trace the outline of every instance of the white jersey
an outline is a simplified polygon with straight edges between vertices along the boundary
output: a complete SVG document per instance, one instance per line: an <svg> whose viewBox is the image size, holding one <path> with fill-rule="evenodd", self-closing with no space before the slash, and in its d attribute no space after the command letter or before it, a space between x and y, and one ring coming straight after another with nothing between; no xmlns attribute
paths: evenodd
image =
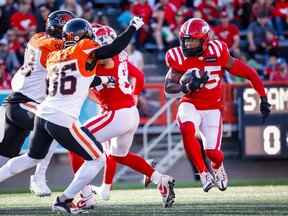
<svg viewBox="0 0 288 216"><path fill-rule="evenodd" d="M97 48L98 44L91 40L84 39L74 46L63 50L54 52L49 55L47 62L48 78L49 78L48 87L48 95L38 108L37 116L38 116L58 125L65 127L69 127L76 120L78 120L82 106L89 92L90 85L94 78L95 71L88 71L85 69L85 65L88 55L87 51Z"/></svg>
<svg viewBox="0 0 288 216"><path fill-rule="evenodd" d="M62 41L57 39L52 38L48 36L44 33L36 33L30 40L27 45L25 52L24 63L20 69L16 73L12 80L12 88L13 92L19 92L31 99L39 103L43 101L46 96L46 83L47 71L44 65L46 64L47 56L51 51L59 50L62 46Z"/></svg>

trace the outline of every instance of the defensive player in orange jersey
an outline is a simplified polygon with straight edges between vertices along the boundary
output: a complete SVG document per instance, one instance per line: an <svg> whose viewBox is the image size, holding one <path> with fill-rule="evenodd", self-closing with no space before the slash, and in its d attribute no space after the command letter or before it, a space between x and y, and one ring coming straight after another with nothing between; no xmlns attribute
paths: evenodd
<svg viewBox="0 0 288 216"><path fill-rule="evenodd" d="M130 149L134 136L139 124L139 115L134 98L142 91L144 83L144 74L134 66L128 62L128 55L124 50L121 53L111 58L100 60L95 68L97 76L111 76L115 78L115 86L102 85L92 89L90 95L101 107L102 113L95 117L88 120L83 126L89 130L95 137L98 141L105 145L104 150L106 154L106 163L103 183L101 187L95 190L104 200L108 200L114 175L116 171L116 162L129 167L151 178L152 182L156 183L161 194L164 207L171 207L175 198L174 189L174 179L169 176L161 174L152 167L140 156L134 153L130 152ZM112 43L117 36L115 31L111 28L107 26L99 26L95 28L96 40L100 42L102 46ZM82 191L81 196L83 198L78 201L79 207L90 207L96 203L93 199L93 194L90 186L86 186ZM70 155L74 172L78 170L84 161L81 157L71 151ZM134 90L133 90L128 78L136 78L136 83Z"/></svg>
<svg viewBox="0 0 288 216"><path fill-rule="evenodd" d="M181 46L173 48L167 51L166 56L166 63L169 68L165 81L165 90L167 94L177 95L181 97L177 115L178 124L182 134L184 146L188 157L195 165L198 170L203 189L206 192L215 185L222 191L226 189L228 184L228 178L223 165L224 156L221 150L222 128L222 120L221 109L223 105L221 94L221 83L225 70L229 71L232 75L240 76L248 79L261 98L260 110L264 120L268 117L270 110L263 84L255 70L243 62L230 56L227 46L223 41L215 40L211 38L212 33L209 25L203 19L193 18L185 22L182 26L179 33L179 38ZM196 137L196 131L200 134L202 139L206 157L211 160L211 167L213 174L212 176L204 162L201 152L201 147Z"/></svg>
<svg viewBox="0 0 288 216"><path fill-rule="evenodd" d="M73 18L64 25L63 30L64 49L50 53L47 58L46 65L48 73L48 95L39 106L36 114L29 152L28 153L9 160L4 166L0 168L0 182L1 182L14 175L34 166L37 162L45 157L51 144L54 139L65 148L78 154L86 160L75 175L73 180L63 193L57 197L52 207L53 210L58 212L79 213L79 209L73 205L73 199L78 192L94 178L102 167L102 163L105 158L102 153L102 146L86 128L80 126L78 122L80 111L84 101L88 94L90 86L96 86L109 83L110 79L95 76L95 68L98 60L111 57L121 52L128 44L133 35L143 24L142 18L137 17L133 17L127 30L118 37L109 45L100 47L95 40L95 36L92 28L89 22L80 18Z"/></svg>
<svg viewBox="0 0 288 216"><path fill-rule="evenodd" d="M33 128L35 113L37 110L37 106L43 101L46 96L46 81L47 71L45 67L47 57L50 52L63 49L62 33L62 29L65 23L75 17L71 12L63 10L58 10L49 14L46 24L46 32L37 33L32 36L27 45L25 53L24 63L14 76L12 82L12 92L8 97L4 103L5 111L5 115L0 124L5 124L4 138L3 136L0 145L0 167L9 159L18 155L25 140ZM30 190L39 196L47 196L51 194L51 192L46 183L46 171L55 147L57 143L53 142L47 155L37 166L35 174L31 176L30 185Z"/></svg>

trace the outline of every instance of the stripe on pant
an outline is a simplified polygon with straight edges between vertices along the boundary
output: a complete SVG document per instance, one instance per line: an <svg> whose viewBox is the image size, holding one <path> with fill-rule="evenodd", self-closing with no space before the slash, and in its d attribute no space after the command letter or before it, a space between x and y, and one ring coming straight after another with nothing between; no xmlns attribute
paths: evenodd
<svg viewBox="0 0 288 216"><path fill-rule="evenodd" d="M71 133L71 134L77 141L80 145L93 159L97 159L102 154L100 150L99 150L94 142L83 132L79 126L74 123L73 122L72 128L69 129Z"/></svg>

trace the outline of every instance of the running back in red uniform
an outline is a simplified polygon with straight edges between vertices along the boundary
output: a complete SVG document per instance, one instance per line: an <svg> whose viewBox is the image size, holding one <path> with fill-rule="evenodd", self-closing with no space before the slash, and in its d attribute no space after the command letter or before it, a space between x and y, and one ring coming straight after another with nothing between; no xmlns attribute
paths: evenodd
<svg viewBox="0 0 288 216"><path fill-rule="evenodd" d="M166 62L167 66L178 72L183 74L189 71L195 71L197 77L203 76L204 71L207 71L209 79L207 83L202 88L197 91L189 93L181 98L181 101L185 102L184 101L193 103L197 109L201 110L206 109L218 109L222 107L222 88L221 83L224 73L224 67L226 66L228 59L230 55L227 46L224 42L216 40L212 40L208 42L208 47L205 51L203 55L199 57L186 58L183 53L181 47L176 47L169 50L166 54Z"/></svg>

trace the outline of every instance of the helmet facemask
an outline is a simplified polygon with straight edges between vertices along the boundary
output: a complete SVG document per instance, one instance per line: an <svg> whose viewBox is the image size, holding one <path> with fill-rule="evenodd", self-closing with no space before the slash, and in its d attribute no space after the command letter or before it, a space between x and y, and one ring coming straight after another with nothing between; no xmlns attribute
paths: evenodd
<svg viewBox="0 0 288 216"><path fill-rule="evenodd" d="M203 46L204 40L202 39L192 38L192 37L188 35L183 35L185 36L181 37L180 43L182 48L183 53L185 57L192 57L201 56L203 53Z"/></svg>

